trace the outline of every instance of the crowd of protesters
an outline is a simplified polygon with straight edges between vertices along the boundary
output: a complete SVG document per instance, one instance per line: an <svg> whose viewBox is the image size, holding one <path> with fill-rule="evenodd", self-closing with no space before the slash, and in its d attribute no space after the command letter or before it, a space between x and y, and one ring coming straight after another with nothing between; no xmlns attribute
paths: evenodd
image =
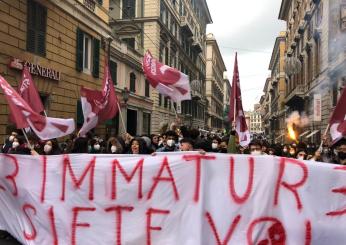
<svg viewBox="0 0 346 245"><path fill-rule="evenodd" d="M53 155L75 153L108 154L150 154L154 155L158 152L197 151L204 153L212 152L217 153L249 154L254 155L271 155L329 163L346 164L346 139L344 138L332 146L325 144L320 147L319 145L300 142L294 142L290 144L270 144L264 140L252 140L248 147L241 147L235 142L237 141L234 130L228 135L221 135L203 134L197 129L189 129L184 126L178 128L171 124L171 128L160 134L133 136L126 134L119 136L113 136L105 139L97 135L90 134L86 137L79 137L72 135L63 142L59 142L55 139L46 141L42 141L29 134L27 142L24 136L20 135L14 131L6 139L2 148L2 152L11 154L42 155Z"/></svg>
<svg viewBox="0 0 346 245"><path fill-rule="evenodd" d="M55 139L43 141L34 136L29 134L27 139L22 135L14 131L7 137L1 149L3 153L13 154L38 155L81 154L79 153L102 154L149 154L154 155L158 152L198 151L202 154L211 153L227 153L240 154L263 155L272 155L290 158L346 165L346 139L344 138L332 146L327 144L321 146L314 144L309 144L294 142L290 144L270 144L264 140L252 140L248 147L242 147L238 145L235 130L228 135L214 135L210 134L204 135L197 129L189 129L183 126L179 128L172 125L170 129L160 134L133 136L126 134L119 136L114 136L104 139L97 135L90 134L86 137L79 137L72 135L67 139L60 143ZM10 235L4 231L0 230L0 241L7 240L13 244L20 244Z"/></svg>

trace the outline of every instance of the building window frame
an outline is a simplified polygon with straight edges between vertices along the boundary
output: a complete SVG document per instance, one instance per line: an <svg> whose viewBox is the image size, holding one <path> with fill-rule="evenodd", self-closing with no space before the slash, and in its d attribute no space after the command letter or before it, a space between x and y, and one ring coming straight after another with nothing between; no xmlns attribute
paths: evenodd
<svg viewBox="0 0 346 245"><path fill-rule="evenodd" d="M130 92L136 93L136 76L134 72L131 72L130 75L130 87L129 85L130 89L129 88Z"/></svg>

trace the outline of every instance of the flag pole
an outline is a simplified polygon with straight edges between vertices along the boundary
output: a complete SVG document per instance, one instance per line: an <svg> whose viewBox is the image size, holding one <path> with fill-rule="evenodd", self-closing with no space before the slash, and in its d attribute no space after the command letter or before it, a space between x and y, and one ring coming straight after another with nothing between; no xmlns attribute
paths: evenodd
<svg viewBox="0 0 346 245"><path fill-rule="evenodd" d="M127 131L124 121L122 114L121 108L119 104L119 102L117 102L119 112L120 116L124 131L124 133L127 133Z"/></svg>
<svg viewBox="0 0 346 245"><path fill-rule="evenodd" d="M321 141L320 145L318 149L319 149L321 152L322 148L324 142L324 138L325 138L330 128L330 125L329 122L325 131L321 140Z"/></svg>
<svg viewBox="0 0 346 245"><path fill-rule="evenodd" d="M175 112L176 119L178 119L178 117L176 109L175 109L173 101L171 99L171 104L173 108L174 114Z"/></svg>
<svg viewBox="0 0 346 245"><path fill-rule="evenodd" d="M24 129L21 129L26 140L30 149L32 150L33 148L29 141L26 133Z"/></svg>

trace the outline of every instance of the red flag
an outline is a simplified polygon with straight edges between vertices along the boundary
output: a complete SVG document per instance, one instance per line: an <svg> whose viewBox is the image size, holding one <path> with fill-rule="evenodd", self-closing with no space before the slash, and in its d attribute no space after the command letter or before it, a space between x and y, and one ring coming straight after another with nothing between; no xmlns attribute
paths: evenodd
<svg viewBox="0 0 346 245"><path fill-rule="evenodd" d="M247 126L242 104L240 84L238 65L237 56L237 52L236 54L234 68L232 84L230 99L230 103L229 118L230 122L235 122L236 130L237 133L239 138L239 144L244 147L248 145L250 142L250 134Z"/></svg>
<svg viewBox="0 0 346 245"><path fill-rule="evenodd" d="M41 100L36 87L34 83L31 75L27 66L24 66L22 74L22 79L18 87L18 91L21 96L29 105L34 111L40 113L44 111L44 107Z"/></svg>
<svg viewBox="0 0 346 245"><path fill-rule="evenodd" d="M117 114L118 110L117 103L118 105L118 100L116 96L113 83L108 66L107 58L105 62L104 73L103 86L102 91L93 90L82 87L81 90L81 100L84 118L84 123L79 133L82 137L89 131L95 127L100 123L105 120L112 119Z"/></svg>
<svg viewBox="0 0 346 245"><path fill-rule="evenodd" d="M75 127L74 119L63 119L46 117L39 114L32 109L27 103L8 83L1 75L0 78L0 86L4 92L7 101L9 105L13 120L19 130L20 129L31 127L34 132L40 139L45 140L61 137L69 134L74 131Z"/></svg>
<svg viewBox="0 0 346 245"><path fill-rule="evenodd" d="M145 75L147 79L153 87L157 89L160 93L170 98L172 101L177 102L185 100L191 100L191 92L189 80L188 76L180 71L166 65L164 65L153 58L149 51L147 51L143 59L143 70Z"/></svg>
<svg viewBox="0 0 346 245"><path fill-rule="evenodd" d="M330 131L332 139L334 143L338 141L342 138L346 136L346 87L345 87L334 110L334 111L329 123L330 125Z"/></svg>

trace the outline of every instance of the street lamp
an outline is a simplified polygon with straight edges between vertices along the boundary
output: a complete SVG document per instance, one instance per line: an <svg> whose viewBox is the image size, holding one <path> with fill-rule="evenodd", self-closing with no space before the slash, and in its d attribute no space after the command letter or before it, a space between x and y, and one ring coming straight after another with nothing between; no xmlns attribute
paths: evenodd
<svg viewBox="0 0 346 245"><path fill-rule="evenodd" d="M123 87L125 88L122 90L122 97L124 101L124 102L126 106L129 98L129 93L130 93L127 87Z"/></svg>

